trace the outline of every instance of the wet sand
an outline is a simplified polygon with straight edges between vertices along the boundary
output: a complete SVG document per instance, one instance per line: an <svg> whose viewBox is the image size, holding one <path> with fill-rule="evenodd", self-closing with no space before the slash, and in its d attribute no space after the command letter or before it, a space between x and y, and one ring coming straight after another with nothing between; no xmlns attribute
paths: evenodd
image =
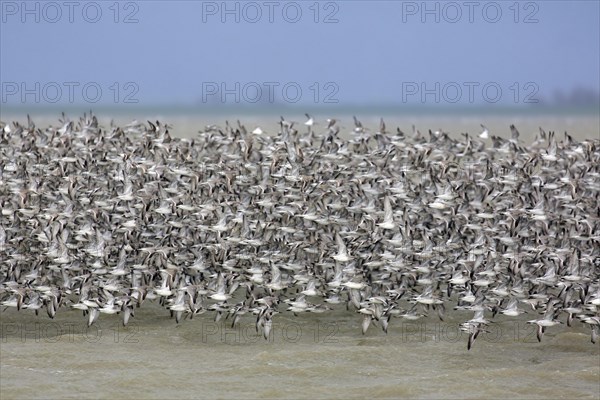
<svg viewBox="0 0 600 400"><path fill-rule="evenodd" d="M120 317L103 315L90 329L79 311L60 310L54 321L45 316L11 309L0 313L1 372L1 399L40 398L262 398L402 398L447 399L470 398L569 399L580 398L596 399L600 394L600 345L589 343L589 328L576 320L574 328L561 326L548 329L543 341L538 343L533 326L526 323L532 313L523 315L516 321L501 318L479 337L473 349L466 350L467 334L458 330L462 315L456 313L443 322L434 316L411 322L394 317L387 335L374 326L364 336L360 334L360 316L342 307L323 317L312 314L295 317L288 313L278 315L268 341L257 334L252 316L243 317L239 328L231 329L229 320L216 323L206 314L178 324L158 304L144 304L127 327L122 327Z"/></svg>

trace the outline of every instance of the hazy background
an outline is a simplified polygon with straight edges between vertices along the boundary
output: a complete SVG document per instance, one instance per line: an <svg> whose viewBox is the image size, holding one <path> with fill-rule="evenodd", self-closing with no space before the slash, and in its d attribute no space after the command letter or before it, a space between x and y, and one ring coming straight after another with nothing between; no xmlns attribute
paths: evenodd
<svg viewBox="0 0 600 400"><path fill-rule="evenodd" d="M236 2L168 1L27 2L2 0L1 5L0 68L2 87L2 106L21 107L67 105L137 107L179 106L194 109L203 106L295 105L310 109L323 105L349 107L360 105L379 106L464 106L527 107L549 105L591 106L598 103L600 59L600 10L599 1L546 1L450 2L362 1Z"/></svg>

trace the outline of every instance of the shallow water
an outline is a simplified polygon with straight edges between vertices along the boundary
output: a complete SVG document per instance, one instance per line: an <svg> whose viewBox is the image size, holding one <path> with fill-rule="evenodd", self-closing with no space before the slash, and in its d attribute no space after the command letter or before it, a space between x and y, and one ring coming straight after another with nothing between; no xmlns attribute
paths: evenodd
<svg viewBox="0 0 600 400"><path fill-rule="evenodd" d="M273 330L268 340L256 335L253 316L244 316L238 328L231 329L229 320L215 323L209 315L200 315L177 324L160 305L145 303L127 327L122 327L119 315L103 315L90 329L79 311L60 310L54 321L44 315L10 309L0 313L1 375L0 396L3 400L18 398L291 398L594 398L600 397L600 344L591 345L589 328L575 320L573 329L562 326L549 328L540 344L537 340L534 327L525 323L533 313L523 315L517 321L501 316L488 328L489 332L479 336L471 350L466 351L467 334L458 330L458 323L470 318L470 314L453 313L444 322L433 316L410 322L394 317L387 335L377 326L371 326L365 336L361 335L361 316L341 308L324 315L306 314L298 316L285 312L275 317Z"/></svg>

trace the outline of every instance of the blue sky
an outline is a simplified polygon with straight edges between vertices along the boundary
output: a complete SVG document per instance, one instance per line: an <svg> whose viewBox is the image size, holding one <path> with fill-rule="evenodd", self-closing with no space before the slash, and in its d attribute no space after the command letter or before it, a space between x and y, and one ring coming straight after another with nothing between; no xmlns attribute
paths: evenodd
<svg viewBox="0 0 600 400"><path fill-rule="evenodd" d="M528 105L531 101L555 99L559 91L567 95L574 90L598 92L600 85L600 1L459 1L455 2L415 1L360 1L236 2L168 1L27 2L2 0L0 6L0 80L2 84L1 105L78 104L172 105L282 103L305 105L324 104L483 104Z"/></svg>

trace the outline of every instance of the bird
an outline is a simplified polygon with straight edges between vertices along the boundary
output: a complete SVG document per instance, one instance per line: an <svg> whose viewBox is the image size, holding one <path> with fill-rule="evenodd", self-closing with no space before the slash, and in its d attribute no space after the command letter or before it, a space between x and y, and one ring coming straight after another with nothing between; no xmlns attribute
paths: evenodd
<svg viewBox="0 0 600 400"><path fill-rule="evenodd" d="M373 128L356 116L348 129L335 117L329 118L324 132L314 132L315 120L305 113L308 134L295 130L295 123L282 117L274 121L275 131L215 120L186 137L165 121L102 124L91 112L73 119L61 114L57 124L37 125L31 116L22 122L0 123L0 304L9 314L45 311L50 319L67 309L77 309L89 326L101 319L120 318L124 326L152 318L137 309L153 304L178 324L191 324L197 314L217 322L232 317L232 329L239 329L245 319L255 317L257 335L271 341L280 314L301 319L312 313L333 321L356 318L356 335L366 335L372 324L393 336L395 320L412 321L433 316L448 321L469 311L471 318L454 324L468 334L467 352L490 326L521 320L522 313L541 315L527 318L540 343L547 330L566 322L564 329L589 328L591 343L598 343L600 295L600 223L596 198L600 198L600 141L542 130L531 144L514 127L491 135L483 123L480 131L456 136L440 128L425 135L414 125L411 136L380 121Z"/></svg>
<svg viewBox="0 0 600 400"><path fill-rule="evenodd" d="M307 113L305 115L307 119L303 124L309 128L309 131L315 123L313 118Z"/></svg>
<svg viewBox="0 0 600 400"><path fill-rule="evenodd" d="M383 222L382 222L377 225L383 229L387 229L389 230L397 228L395 222L394 224L393 215L393 211L391 205L390 199L386 196L384 200L384 218Z"/></svg>
<svg viewBox="0 0 600 400"><path fill-rule="evenodd" d="M481 124L482 131L479 133L479 137L482 139L488 139L489 137L489 131L485 125Z"/></svg>
<svg viewBox="0 0 600 400"><path fill-rule="evenodd" d="M339 234L340 233L336 233L336 242L338 247L338 251L336 255L332 256L332 258L339 262L345 262L349 261L353 258L352 257L348 255L348 252L345 244L343 239L342 238Z"/></svg>

